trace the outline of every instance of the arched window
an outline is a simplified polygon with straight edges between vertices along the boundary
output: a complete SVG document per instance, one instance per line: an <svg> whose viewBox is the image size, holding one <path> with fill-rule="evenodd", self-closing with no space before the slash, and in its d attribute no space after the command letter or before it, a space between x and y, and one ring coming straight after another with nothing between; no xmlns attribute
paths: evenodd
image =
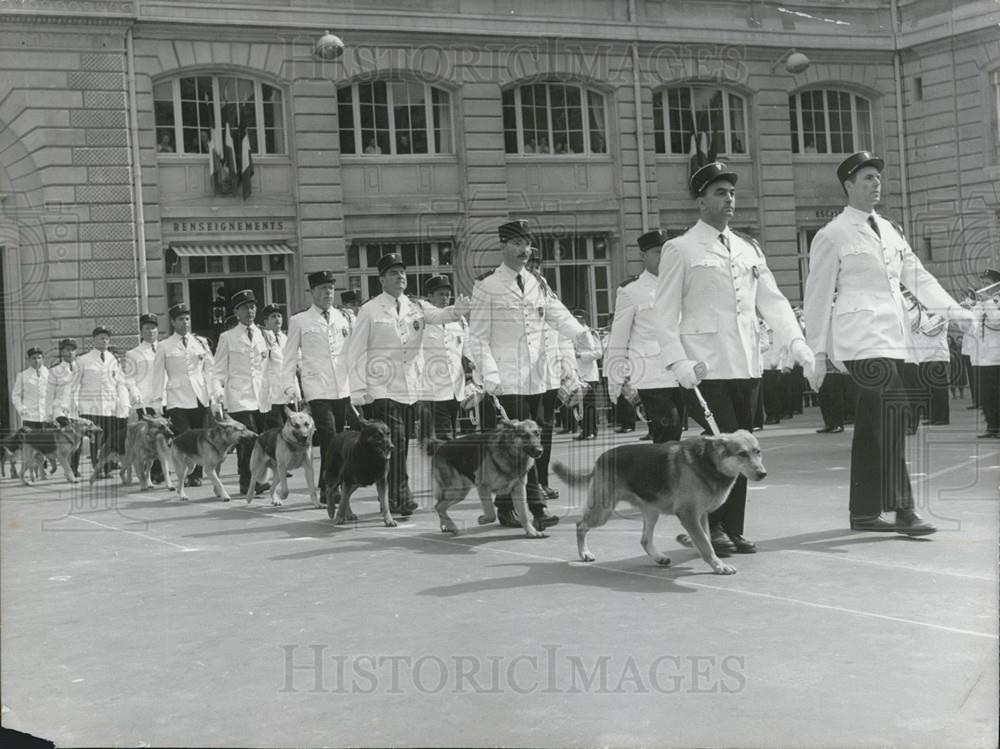
<svg viewBox="0 0 1000 749"><path fill-rule="evenodd" d="M745 98L717 86L697 85L686 85L666 88L654 93L653 106L655 149L658 154L687 155L700 151L717 155L747 154L747 108Z"/></svg>
<svg viewBox="0 0 1000 749"><path fill-rule="evenodd" d="M368 83L356 83L338 87L337 91L340 132L340 148L342 154L385 155L429 154L449 154L454 152L450 94L445 90L421 83L401 81L376 81Z"/></svg>
<svg viewBox="0 0 1000 749"><path fill-rule="evenodd" d="M505 90L502 95L505 152L509 154L607 154L607 131L604 95L578 84L539 83L523 85Z"/></svg>
<svg viewBox="0 0 1000 749"><path fill-rule="evenodd" d="M792 154L850 154L860 150L873 149L871 109L869 100L852 92L832 89L802 91L789 97Z"/></svg>
<svg viewBox="0 0 1000 749"><path fill-rule="evenodd" d="M215 137L225 139L227 125L234 145L241 143L243 135L247 135L251 152L257 154L287 154L282 90L255 79L224 75L201 74L196 76L180 77L156 83L153 88L157 153L207 154L216 128Z"/></svg>

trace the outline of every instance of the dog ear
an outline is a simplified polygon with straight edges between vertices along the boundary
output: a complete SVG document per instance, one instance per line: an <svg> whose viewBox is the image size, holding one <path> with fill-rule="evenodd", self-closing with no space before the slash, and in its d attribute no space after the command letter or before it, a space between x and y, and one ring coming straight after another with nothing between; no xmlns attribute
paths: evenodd
<svg viewBox="0 0 1000 749"><path fill-rule="evenodd" d="M291 417L297 412L293 411L286 403L284 410L287 417Z"/></svg>

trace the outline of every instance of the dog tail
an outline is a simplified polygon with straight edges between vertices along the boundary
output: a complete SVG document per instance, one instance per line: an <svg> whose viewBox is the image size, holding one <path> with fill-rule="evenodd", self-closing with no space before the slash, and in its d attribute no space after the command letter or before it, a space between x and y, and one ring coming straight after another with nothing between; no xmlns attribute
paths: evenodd
<svg viewBox="0 0 1000 749"><path fill-rule="evenodd" d="M559 461L555 461L550 465L553 472L565 483L571 487L587 485L592 477L594 472L592 468L590 471L573 470Z"/></svg>

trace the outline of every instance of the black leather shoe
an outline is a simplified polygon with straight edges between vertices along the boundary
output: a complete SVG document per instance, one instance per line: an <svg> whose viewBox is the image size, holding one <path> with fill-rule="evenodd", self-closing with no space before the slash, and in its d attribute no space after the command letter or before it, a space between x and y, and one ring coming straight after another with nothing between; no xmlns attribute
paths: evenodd
<svg viewBox="0 0 1000 749"><path fill-rule="evenodd" d="M897 525L889 521L883 514L880 514L874 517L852 516L850 520L850 524L851 530L858 531L881 532L897 532Z"/></svg>
<svg viewBox="0 0 1000 749"><path fill-rule="evenodd" d="M516 512L511 508L501 508L497 510L497 516L499 524L504 527L511 528L520 528L521 524L517 517Z"/></svg>
<svg viewBox="0 0 1000 749"><path fill-rule="evenodd" d="M556 499L560 496L558 491L547 486L542 486L541 489L545 499L548 500L552 499Z"/></svg>
<svg viewBox="0 0 1000 749"><path fill-rule="evenodd" d="M914 510L909 509L905 510L896 510L896 517L895 530L899 533L910 536L919 536L932 534L938 531L936 527L922 518Z"/></svg>
<svg viewBox="0 0 1000 749"><path fill-rule="evenodd" d="M546 512L533 518L533 524L536 529L541 532L545 531L548 528L556 525L560 522L560 518Z"/></svg>
<svg viewBox="0 0 1000 749"><path fill-rule="evenodd" d="M202 486L202 479L198 477L188 477L185 481L185 487L198 487Z"/></svg>
<svg viewBox="0 0 1000 749"><path fill-rule="evenodd" d="M711 529L711 542L717 556L720 557L729 557L736 550L728 535L719 527Z"/></svg>
<svg viewBox="0 0 1000 749"><path fill-rule="evenodd" d="M271 483L262 483L264 484L257 483L255 489L255 495L261 495L271 490Z"/></svg>
<svg viewBox="0 0 1000 749"><path fill-rule="evenodd" d="M739 534L727 534L736 553L745 554L757 553L757 549L756 545Z"/></svg>
<svg viewBox="0 0 1000 749"><path fill-rule="evenodd" d="M1000 433L991 431L987 431L987 432L977 435L977 438L983 439L988 438L1000 438Z"/></svg>
<svg viewBox="0 0 1000 749"><path fill-rule="evenodd" d="M816 430L816 433L823 433L836 434L841 433L845 430L843 426L832 426L821 428Z"/></svg>
<svg viewBox="0 0 1000 749"><path fill-rule="evenodd" d="M780 419L776 418L773 418L765 420L764 424L767 425L776 425L780 424Z"/></svg>
<svg viewBox="0 0 1000 749"><path fill-rule="evenodd" d="M651 434L647 434L645 435L640 437L638 441L650 441L652 440L652 436Z"/></svg>

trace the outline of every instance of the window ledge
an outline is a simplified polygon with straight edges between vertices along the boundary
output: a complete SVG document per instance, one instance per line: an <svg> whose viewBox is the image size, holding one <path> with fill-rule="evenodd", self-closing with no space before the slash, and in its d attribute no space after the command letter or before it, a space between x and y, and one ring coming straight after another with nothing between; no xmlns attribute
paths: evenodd
<svg viewBox="0 0 1000 749"><path fill-rule="evenodd" d="M457 163L457 158L455 154L410 154L404 155L382 154L341 154L341 162L348 164L359 164L368 162L383 163L409 163L424 162Z"/></svg>
<svg viewBox="0 0 1000 749"><path fill-rule="evenodd" d="M184 154L157 152L156 154L157 158L172 162L191 163L204 163L208 161L210 154ZM264 162L273 163L290 163L291 160L289 156L284 154L267 154L263 155L251 154L255 163L260 163Z"/></svg>
<svg viewBox="0 0 1000 749"><path fill-rule="evenodd" d="M689 162L691 155L669 154L664 154L658 153L654 156L658 162L669 162L680 163ZM729 155L725 154L721 154L716 157L726 162L743 163L749 163L753 160L750 154L735 154Z"/></svg>
<svg viewBox="0 0 1000 749"><path fill-rule="evenodd" d="M608 154L578 154L574 153L570 154L519 154L507 153L505 155L508 160L516 162L531 161L549 162L556 161L610 162L613 158Z"/></svg>

